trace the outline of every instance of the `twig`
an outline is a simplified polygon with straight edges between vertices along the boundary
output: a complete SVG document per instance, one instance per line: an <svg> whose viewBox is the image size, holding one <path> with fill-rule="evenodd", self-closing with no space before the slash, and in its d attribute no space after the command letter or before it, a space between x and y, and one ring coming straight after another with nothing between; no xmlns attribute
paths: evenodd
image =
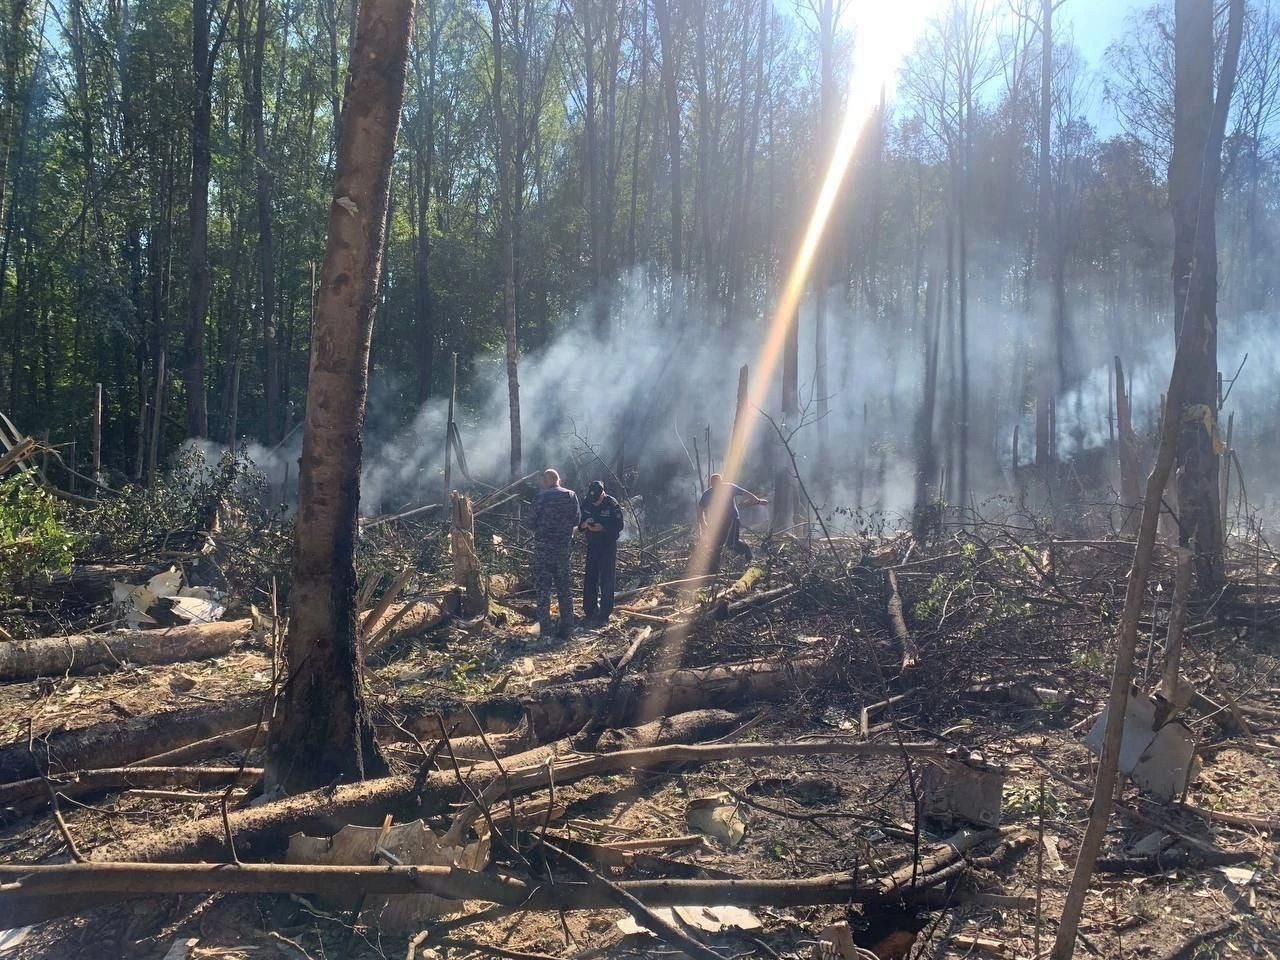
<svg viewBox="0 0 1280 960"><path fill-rule="evenodd" d="M575 867L584 877L588 886L604 892L606 896L633 916L636 921L654 933L656 937L681 950L697 960L725 960L720 955L661 917L651 908L642 903L615 883L599 875L579 859L544 840L546 847L558 856Z"/></svg>
<svg viewBox="0 0 1280 960"><path fill-rule="evenodd" d="M432 942L442 947L474 951L485 953L508 960L559 960L551 955L512 950L494 945L471 940L451 938L440 938Z"/></svg>
<svg viewBox="0 0 1280 960"><path fill-rule="evenodd" d="M26 721L27 727L27 748L32 759L48 792L53 818L73 860L78 863L84 863L86 858L81 854L69 829L60 812L57 795L51 782L42 768L34 750L34 739L32 723L29 716Z"/></svg>
<svg viewBox="0 0 1280 960"><path fill-rule="evenodd" d="M1232 932L1238 925L1238 921L1231 918L1213 927L1199 932L1191 936L1186 942L1176 949L1164 955L1160 960L1191 960L1200 946L1211 940Z"/></svg>

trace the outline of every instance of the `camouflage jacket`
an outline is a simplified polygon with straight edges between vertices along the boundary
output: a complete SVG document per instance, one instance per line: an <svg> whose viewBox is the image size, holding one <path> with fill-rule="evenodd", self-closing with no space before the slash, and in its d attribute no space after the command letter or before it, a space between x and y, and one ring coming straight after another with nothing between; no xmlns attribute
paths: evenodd
<svg viewBox="0 0 1280 960"><path fill-rule="evenodd" d="M580 510L578 498L575 492L560 486L543 489L535 499L527 524L533 531L536 544L540 547L568 550L574 530L580 523Z"/></svg>

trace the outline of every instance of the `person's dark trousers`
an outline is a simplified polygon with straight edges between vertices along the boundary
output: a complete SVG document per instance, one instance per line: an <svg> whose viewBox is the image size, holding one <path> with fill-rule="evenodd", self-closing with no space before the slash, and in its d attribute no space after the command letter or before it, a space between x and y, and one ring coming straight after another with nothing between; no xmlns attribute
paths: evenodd
<svg viewBox="0 0 1280 960"><path fill-rule="evenodd" d="M729 530L724 545L745 559L748 564L752 559L752 552L749 546L743 542L740 537L741 526L739 519L731 519Z"/></svg>
<svg viewBox="0 0 1280 960"><path fill-rule="evenodd" d="M617 542L611 539L589 540L587 545L583 593L584 614L589 619L599 616L607 619L611 613L614 605Z"/></svg>

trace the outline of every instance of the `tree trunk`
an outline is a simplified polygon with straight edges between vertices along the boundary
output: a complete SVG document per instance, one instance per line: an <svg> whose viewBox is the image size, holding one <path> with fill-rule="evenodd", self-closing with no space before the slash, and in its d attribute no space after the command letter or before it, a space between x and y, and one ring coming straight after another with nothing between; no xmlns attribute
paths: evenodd
<svg viewBox="0 0 1280 960"><path fill-rule="evenodd" d="M512 132L504 99L504 57L502 33L501 0L488 0L491 17L491 48L493 61L492 98L497 149L500 267L502 283L502 303L510 426L510 477L513 481L521 475L522 447L518 366L519 350L515 282L515 239L512 188Z"/></svg>
<svg viewBox="0 0 1280 960"><path fill-rule="evenodd" d="M781 428L784 436L790 435L799 424L798 363L798 317L794 317L788 325L784 345L782 364L782 419ZM773 505L772 526L775 531L788 530L794 525L797 503L796 479L793 474L793 468L785 451L778 452Z"/></svg>
<svg viewBox="0 0 1280 960"><path fill-rule="evenodd" d="M1175 11L1175 67L1174 144L1169 170L1169 191L1174 229L1173 287L1176 342L1190 341L1195 362L1189 373L1182 408L1170 408L1168 415L1179 418L1178 474L1179 542L1194 551L1198 588L1202 593L1216 589L1223 581L1223 535L1219 497L1219 458L1217 364L1217 253L1215 208L1220 182L1222 141L1238 63L1243 17L1243 0L1230 0L1229 24L1215 101L1213 7L1198 0L1177 0Z"/></svg>
<svg viewBox="0 0 1280 960"><path fill-rule="evenodd" d="M670 189L670 244L671 278L673 293L678 301L682 293L684 267L682 249L683 221L683 199L681 165L681 104L678 83L678 67L676 49L676 32L673 25L670 0L653 0L655 20L658 28L661 62L661 78L666 110L666 119L671 182Z"/></svg>
<svg viewBox="0 0 1280 960"><path fill-rule="evenodd" d="M1035 465L1043 472L1054 459L1054 440L1050 427L1050 407L1058 392L1053 346L1057 331L1051 317L1053 310L1050 292L1050 266L1055 239L1052 199L1051 141L1053 55L1052 38L1052 17L1054 0L1042 0L1040 102L1038 122L1037 213L1035 260L1036 285L1032 298L1032 308L1039 314L1040 322L1033 325L1041 334L1033 336L1037 388L1035 410Z"/></svg>
<svg viewBox="0 0 1280 960"><path fill-rule="evenodd" d="M253 59L251 67L251 93L249 107L252 114L256 173L256 201L259 225L259 245L261 298L265 415L264 441L269 445L277 443L281 435L279 370L276 354L277 340L275 305L276 300L271 200L271 165L265 134L263 89L263 70L268 14L268 0L258 0Z"/></svg>
<svg viewBox="0 0 1280 960"><path fill-rule="evenodd" d="M209 309L211 290L211 279L208 255L208 197L211 175L211 90L217 45L210 49L210 0L193 0L192 62L195 93L191 126L192 173L189 215L190 237L189 260L190 278L183 378L186 395L186 430L189 437L204 437L208 435L208 415L205 389L204 328Z"/></svg>
<svg viewBox="0 0 1280 960"><path fill-rule="evenodd" d="M366 0L361 4L345 102L327 247L315 315L299 491L287 651L288 675L267 747L266 786L293 792L341 780L362 779L385 769L361 687L363 656L357 640L355 549L362 442L371 336L382 257L391 169L404 91L408 43L413 16L413 0Z"/></svg>

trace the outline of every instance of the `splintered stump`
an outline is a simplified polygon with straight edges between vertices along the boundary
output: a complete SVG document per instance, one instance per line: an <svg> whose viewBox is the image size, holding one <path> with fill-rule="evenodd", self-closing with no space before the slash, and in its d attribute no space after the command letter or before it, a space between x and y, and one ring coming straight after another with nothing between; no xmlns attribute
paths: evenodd
<svg viewBox="0 0 1280 960"><path fill-rule="evenodd" d="M463 615L469 618L487 615L489 603L474 540L474 517L469 497L454 491L451 495L452 513L450 537L453 560L454 580L463 590Z"/></svg>

